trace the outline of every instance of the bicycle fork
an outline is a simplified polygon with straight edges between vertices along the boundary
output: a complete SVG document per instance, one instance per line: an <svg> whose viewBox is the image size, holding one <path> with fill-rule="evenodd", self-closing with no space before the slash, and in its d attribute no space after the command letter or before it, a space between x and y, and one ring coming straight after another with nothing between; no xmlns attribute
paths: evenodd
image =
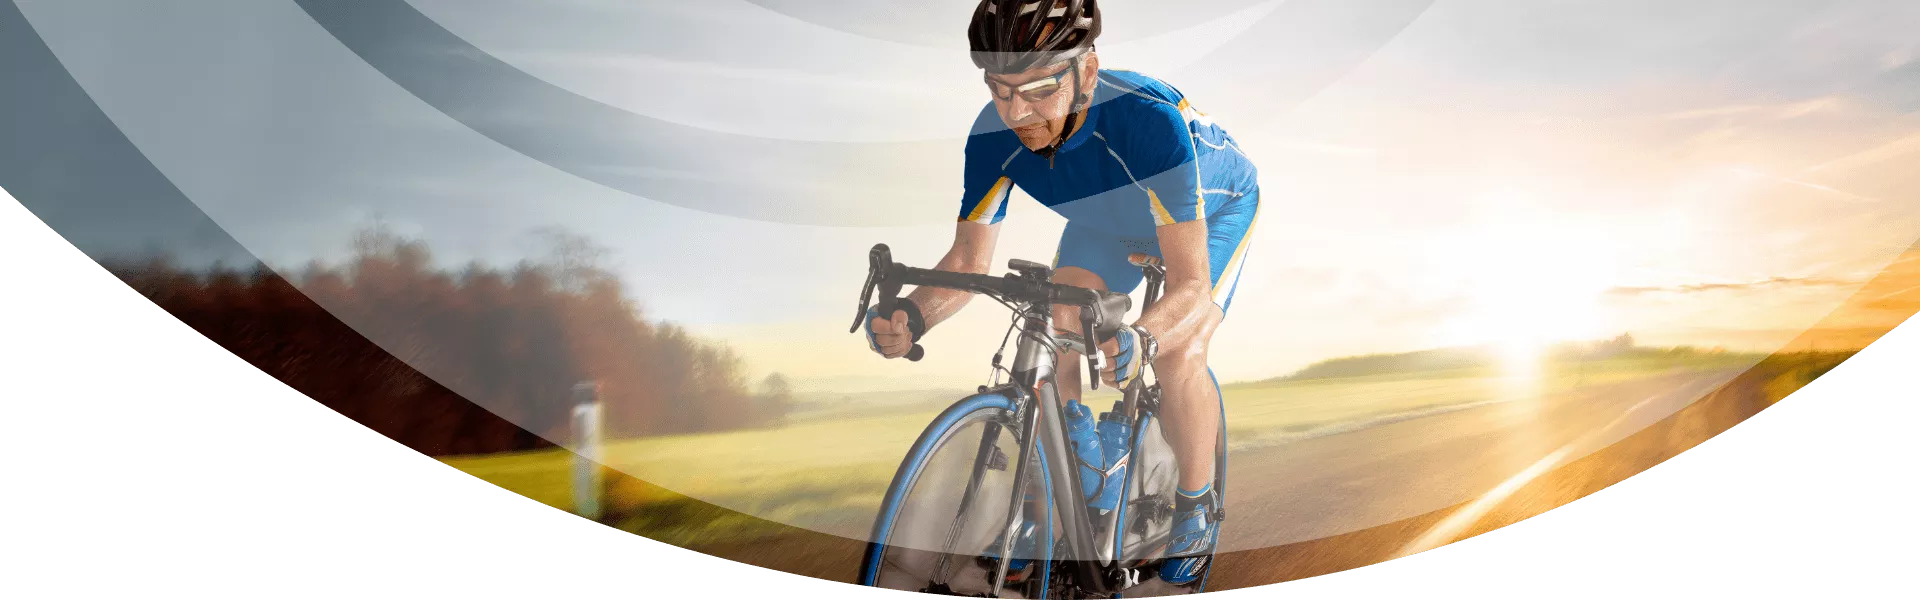
<svg viewBox="0 0 1920 609"><path fill-rule="evenodd" d="M1010 556L1013 540L1022 515L1023 493L1032 470L1028 466L1037 449L1044 459L1057 466L1046 468L1056 508L1052 510L1063 530L1075 581L1083 589L1098 595L1114 592L1116 576L1105 567L1116 566L1107 552L1113 545L1097 543L1081 485L1077 458L1068 447L1057 386L1054 382L1053 348L1029 338L1021 341L1012 369L1015 385L1027 389L1021 397L1025 413L1020 423L1025 432L1015 473L1015 492L1010 495L1000 557ZM993 581L993 594L997 596L1003 586L1009 560L1000 560ZM1051 336L1051 323L1034 319L1028 328L1031 334Z"/></svg>
<svg viewBox="0 0 1920 609"><path fill-rule="evenodd" d="M1013 561L1012 553L1024 510L1029 469L1038 439L1037 431L1041 409L1036 407L1035 401L1023 395L1015 399L1016 411L1025 414L1018 423L1023 429L1023 439L1014 473L1013 491L1009 496L1009 504L998 555L990 596L997 598L1002 592L1010 565ZM1053 540L1047 539L1040 542L1051 544Z"/></svg>

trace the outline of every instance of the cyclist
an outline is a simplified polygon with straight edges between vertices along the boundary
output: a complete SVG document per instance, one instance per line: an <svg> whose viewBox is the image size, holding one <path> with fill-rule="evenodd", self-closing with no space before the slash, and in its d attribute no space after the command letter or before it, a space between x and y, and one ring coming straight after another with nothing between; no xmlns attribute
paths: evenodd
<svg viewBox="0 0 1920 609"><path fill-rule="evenodd" d="M1218 387L1207 365L1208 344L1232 299L1258 206L1257 171L1228 134L1168 84L1134 72L1102 70L1093 44L1102 27L1096 0L983 0L975 10L968 32L973 59L994 99L979 113L965 148L964 191L954 242L935 269L986 274L1012 187L1017 187L1067 219L1054 262L1056 283L1129 293L1142 282L1141 272L1127 262L1130 252L1161 257L1166 267L1166 293L1133 324L1100 346L1111 362L1102 376L1124 390L1151 364L1163 389L1162 417L1179 469L1174 531L1160 575L1168 583L1185 584L1199 577L1217 539L1220 498L1212 486L1221 402ZM887 358L903 357L928 329L957 313L972 297L965 291L920 287L909 294L889 319L869 313L868 345ZM1061 358L1057 375L1063 397L1078 402L1081 371L1076 358ZM1055 312L1056 328L1080 328L1076 310L1064 306Z"/></svg>

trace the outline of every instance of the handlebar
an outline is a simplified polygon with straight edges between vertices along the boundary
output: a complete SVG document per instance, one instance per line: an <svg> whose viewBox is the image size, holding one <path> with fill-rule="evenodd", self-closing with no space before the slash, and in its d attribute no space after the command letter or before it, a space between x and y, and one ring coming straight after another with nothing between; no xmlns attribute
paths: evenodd
<svg viewBox="0 0 1920 609"><path fill-rule="evenodd" d="M1131 298L1125 294L1057 284L1051 281L1052 269L1044 265L1017 260L1008 263L1017 272L998 277L982 274L964 273L912 267L892 262L890 250L885 244L877 244L869 251L869 273L862 291L860 307L850 332L857 332L866 320L866 314L875 291L879 291L878 315L890 318L897 305L900 290L906 285L946 288L994 296L1004 301L1038 307L1047 312L1047 305L1066 305L1081 307L1082 334L1093 337L1092 344L1104 342L1122 327L1124 314L1131 308ZM1100 355L1097 349L1088 348L1089 370L1100 370ZM906 356L909 361L920 361L925 349L916 343ZM1099 373L1088 374L1094 388L1098 389Z"/></svg>

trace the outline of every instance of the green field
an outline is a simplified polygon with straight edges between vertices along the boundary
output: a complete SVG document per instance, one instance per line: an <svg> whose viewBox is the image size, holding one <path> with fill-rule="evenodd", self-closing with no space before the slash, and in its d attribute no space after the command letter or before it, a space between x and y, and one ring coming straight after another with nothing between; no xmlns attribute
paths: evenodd
<svg viewBox="0 0 1920 609"><path fill-rule="evenodd" d="M606 465L619 472L608 486L609 523L680 546L749 535L760 519L853 536L863 534L883 492L905 451L932 417L967 389L837 396L809 396L811 403L780 428L612 441L606 447ZM1677 354L1655 351L1578 364L1549 365L1530 383L1520 383L1494 369L1478 368L1297 380L1281 379L1224 386L1231 447L1240 449L1275 444L1357 424L1506 399L1545 395L1682 371L1745 368L1759 356L1735 354ZM561 509L572 509L569 484L570 452L554 450L443 459L446 463L497 485ZM1115 395L1103 392L1088 401L1103 408ZM713 509L702 501L741 513Z"/></svg>

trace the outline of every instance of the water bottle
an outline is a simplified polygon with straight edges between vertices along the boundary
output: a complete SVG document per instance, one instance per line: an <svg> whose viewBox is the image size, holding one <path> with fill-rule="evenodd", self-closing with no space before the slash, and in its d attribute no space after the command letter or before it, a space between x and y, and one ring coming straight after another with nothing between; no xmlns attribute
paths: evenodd
<svg viewBox="0 0 1920 609"><path fill-rule="evenodd" d="M1080 464L1080 472L1083 495L1091 499L1101 490L1101 473L1105 468L1105 457L1101 448L1100 437L1090 409L1075 400L1068 400L1066 407L1066 430L1070 441Z"/></svg>
<svg viewBox="0 0 1920 609"><path fill-rule="evenodd" d="M1103 466L1106 471L1105 483L1098 496L1089 505L1102 510L1113 510L1122 499L1127 466L1122 460L1130 451L1132 427L1119 413L1109 412L1100 414L1097 429L1103 451Z"/></svg>

